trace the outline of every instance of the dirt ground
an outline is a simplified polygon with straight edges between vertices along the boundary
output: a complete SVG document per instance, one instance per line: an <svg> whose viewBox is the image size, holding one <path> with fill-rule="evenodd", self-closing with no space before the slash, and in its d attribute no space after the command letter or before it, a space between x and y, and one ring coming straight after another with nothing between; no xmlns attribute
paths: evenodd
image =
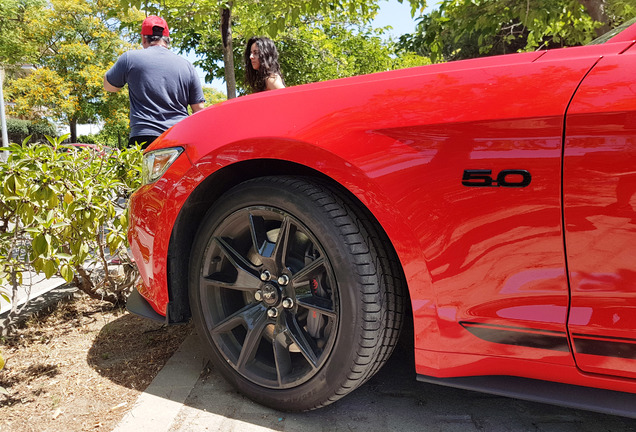
<svg viewBox="0 0 636 432"><path fill-rule="evenodd" d="M0 349L6 361L6 366L0 373L0 386L7 392L0 391L0 432L111 431L134 404L136 400L191 331L191 325L165 327L160 323L137 317L108 303L92 300L82 294L75 294L73 300L62 302L50 313L29 320L24 327L0 340Z"/></svg>

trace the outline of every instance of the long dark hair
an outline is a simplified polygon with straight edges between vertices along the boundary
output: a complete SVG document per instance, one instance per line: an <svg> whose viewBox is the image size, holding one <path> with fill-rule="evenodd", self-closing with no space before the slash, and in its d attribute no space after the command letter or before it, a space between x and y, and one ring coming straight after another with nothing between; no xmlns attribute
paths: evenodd
<svg viewBox="0 0 636 432"><path fill-rule="evenodd" d="M252 92L260 92L266 90L266 79L270 76L278 74L283 79L278 60L278 52L272 40L265 37L253 37L248 40L244 55L245 80ZM259 70L253 69L250 58L251 48L255 42L259 52L259 60L260 66Z"/></svg>

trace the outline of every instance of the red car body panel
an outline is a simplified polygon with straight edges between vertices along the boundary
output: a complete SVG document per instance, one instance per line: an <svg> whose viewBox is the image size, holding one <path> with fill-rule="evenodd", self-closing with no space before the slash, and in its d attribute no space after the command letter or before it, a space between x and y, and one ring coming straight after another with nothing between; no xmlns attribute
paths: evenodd
<svg viewBox="0 0 636 432"><path fill-rule="evenodd" d="M140 188L131 198L130 244L142 278L137 288L158 314L165 315L169 299L167 269L172 227L191 194L207 177L247 160L285 161L308 168L339 183L369 209L390 239L402 265L408 285L413 313L416 373L437 377L484 375L513 375L636 393L636 280L634 248L636 241L636 85L632 76L636 66L636 25L627 29L633 37L600 45L503 56L420 67L289 88L235 99L202 111L181 122L152 144L148 151L177 146L186 149L159 181Z"/></svg>
<svg viewBox="0 0 636 432"><path fill-rule="evenodd" d="M632 48L620 56L604 58L585 80L575 96L568 112L567 131L564 153L564 183L566 242L572 297L569 326L577 364L583 371L627 376L636 379L635 351L636 347L636 275L634 271L636 235L634 208L636 204L636 104L633 73L636 68L636 49Z"/></svg>

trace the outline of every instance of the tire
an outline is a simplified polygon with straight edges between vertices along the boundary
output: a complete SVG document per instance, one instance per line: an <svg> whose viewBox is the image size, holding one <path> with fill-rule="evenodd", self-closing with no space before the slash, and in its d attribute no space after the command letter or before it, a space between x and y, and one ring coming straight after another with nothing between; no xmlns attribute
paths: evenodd
<svg viewBox="0 0 636 432"><path fill-rule="evenodd" d="M389 242L364 215L364 211L329 187L306 179L294 177L264 177L243 183L228 191L208 212L193 244L189 283L190 303L196 328L216 369L244 395L266 406L285 411L304 411L324 406L337 400L364 383L387 361L398 339L404 313L403 276Z"/></svg>

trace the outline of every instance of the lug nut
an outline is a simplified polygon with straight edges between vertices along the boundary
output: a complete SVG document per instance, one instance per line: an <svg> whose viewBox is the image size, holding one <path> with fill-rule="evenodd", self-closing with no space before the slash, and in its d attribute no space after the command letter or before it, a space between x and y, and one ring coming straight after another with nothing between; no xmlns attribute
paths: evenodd
<svg viewBox="0 0 636 432"><path fill-rule="evenodd" d="M283 286L288 284L289 282L289 277L286 275L284 274L277 278L278 284Z"/></svg>
<svg viewBox="0 0 636 432"><path fill-rule="evenodd" d="M275 308L269 308L267 312L268 317L273 318L277 317L278 315L278 310Z"/></svg>
<svg viewBox="0 0 636 432"><path fill-rule="evenodd" d="M261 290L257 290L254 294L254 296L255 300L261 302L263 298Z"/></svg>
<svg viewBox="0 0 636 432"><path fill-rule="evenodd" d="M260 279L263 281L267 281L271 280L272 277L270 272L267 269L260 274Z"/></svg>
<svg viewBox="0 0 636 432"><path fill-rule="evenodd" d="M290 298L285 298L284 300L283 298L282 304L284 308L289 309L293 307L294 303L292 299Z"/></svg>

